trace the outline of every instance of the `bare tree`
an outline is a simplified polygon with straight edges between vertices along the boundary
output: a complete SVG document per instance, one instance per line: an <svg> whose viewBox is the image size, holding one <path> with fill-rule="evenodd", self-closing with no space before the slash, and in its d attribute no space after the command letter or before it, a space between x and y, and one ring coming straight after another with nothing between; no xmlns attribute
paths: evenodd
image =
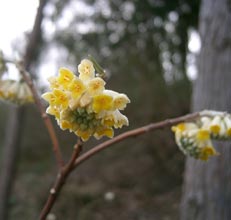
<svg viewBox="0 0 231 220"><path fill-rule="evenodd" d="M7 126L6 133L5 143L3 147L3 161L1 167L0 190L0 220L6 220L7 218L8 203L12 187L14 180L14 176L17 164L16 161L20 144L20 140L22 127L23 115L24 110L23 107L19 107L11 106L9 112L9 118ZM37 45L41 37L41 25L43 17L43 10L48 0L41 0L38 8L36 17L33 29L30 35L26 50L25 49L24 66L28 71L31 65L36 58L36 54L35 53Z"/></svg>
<svg viewBox="0 0 231 220"><path fill-rule="evenodd" d="M231 96L231 11L231 1L225 0L203 0L201 6L199 27L202 43L201 51L198 63L199 71L198 79L194 85L193 104L193 110L196 111L204 109L212 109L226 111L231 111L231 104L230 100ZM184 189L181 207L181 220L231 220L231 148L230 143L222 142L218 144L218 150L222 153L219 157L212 159L207 163L188 158L186 162L186 166L184 184Z"/></svg>

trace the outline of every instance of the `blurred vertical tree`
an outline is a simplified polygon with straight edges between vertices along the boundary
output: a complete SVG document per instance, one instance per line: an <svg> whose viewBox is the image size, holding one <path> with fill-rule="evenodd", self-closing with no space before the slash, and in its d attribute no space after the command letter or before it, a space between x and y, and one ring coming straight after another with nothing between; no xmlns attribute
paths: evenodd
<svg viewBox="0 0 231 220"><path fill-rule="evenodd" d="M23 128L24 107L19 106L19 108L13 105L9 107L9 113L8 115L9 119L6 126L5 137L2 155L3 159L2 160L1 168L0 191L0 220L8 220L8 213L10 196L12 188L14 182L14 178L17 166L17 160ZM48 1L49 0L40 0L40 2L34 24L33 29L29 37L27 47L25 48L24 63L26 70L30 71L33 64L38 56L39 43L40 45L42 38L41 25L43 18L43 10Z"/></svg>
<svg viewBox="0 0 231 220"><path fill-rule="evenodd" d="M231 94L231 76L230 72L231 68L231 2L226 0L212 1L214 0L203 0L201 5L200 22L199 30L201 35L202 45L199 61L199 76L194 88L193 103L193 110L198 111L204 109L212 109L231 112L231 104L230 100ZM231 148L230 143L218 143L221 154L219 157L212 159L207 163L202 162L191 159L187 159L185 174L184 191L182 199L181 216L182 220L231 220L231 168L230 164L231 158Z"/></svg>

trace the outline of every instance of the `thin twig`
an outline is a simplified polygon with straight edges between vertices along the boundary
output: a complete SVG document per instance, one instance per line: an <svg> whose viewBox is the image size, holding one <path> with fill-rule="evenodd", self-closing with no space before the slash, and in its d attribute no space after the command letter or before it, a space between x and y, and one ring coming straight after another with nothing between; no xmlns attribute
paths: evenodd
<svg viewBox="0 0 231 220"><path fill-rule="evenodd" d="M195 112L197 113L194 113L179 117L171 119L167 119L163 121L155 123L152 123L142 127L125 132L115 137L96 146L85 153L78 158L75 162L75 167L76 167L94 155L107 148L114 144L122 141L128 138L133 137L144 134L145 133L168 126L171 126L178 123L185 121L191 120L196 118L200 115L199 112Z"/></svg>
<svg viewBox="0 0 231 220"><path fill-rule="evenodd" d="M71 157L69 161L61 170L62 171L58 173L56 180L53 186L50 191L48 198L41 212L39 219L41 220L45 220L50 211L54 204L58 196L58 195L62 188L67 178L74 168L74 164L82 149L82 143L79 139L77 143L74 147L74 149Z"/></svg>
<svg viewBox="0 0 231 220"><path fill-rule="evenodd" d="M33 82L30 76L24 68L21 63L16 63L16 67L17 67L24 80L28 85L30 88L34 98L36 104L40 112L42 118L48 131L50 137L52 142L53 150L59 168L62 168L64 163L62 157L61 150L60 152L59 144L54 128L52 123L50 119L47 114L46 115L45 109L38 94Z"/></svg>

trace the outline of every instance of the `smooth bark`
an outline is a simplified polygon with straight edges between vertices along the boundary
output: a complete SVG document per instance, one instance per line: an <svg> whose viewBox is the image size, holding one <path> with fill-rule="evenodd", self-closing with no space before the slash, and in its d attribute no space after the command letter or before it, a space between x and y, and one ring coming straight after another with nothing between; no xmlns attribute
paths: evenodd
<svg viewBox="0 0 231 220"><path fill-rule="evenodd" d="M193 101L193 111L198 111L204 109L211 109L231 112L231 24L231 2L226 0L202 0L199 28L202 42L202 47L198 62L199 76L194 86ZM212 159L208 162L203 162L188 158L186 162L183 193L181 207L181 220L231 220L231 146L230 142L214 142L221 155Z"/></svg>

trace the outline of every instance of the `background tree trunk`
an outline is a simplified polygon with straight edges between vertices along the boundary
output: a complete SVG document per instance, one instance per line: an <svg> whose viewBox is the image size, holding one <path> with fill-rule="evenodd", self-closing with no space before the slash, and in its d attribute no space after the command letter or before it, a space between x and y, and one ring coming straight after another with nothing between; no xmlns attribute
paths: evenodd
<svg viewBox="0 0 231 220"><path fill-rule="evenodd" d="M5 142L3 148L3 161L1 166L0 191L0 220L8 220L8 205L10 197L11 190L13 185L15 173L17 165L16 160L17 162L17 157L20 145L20 141L21 131L23 128L23 123L24 107L19 107L11 106L9 112L9 119L7 125L6 135ZM38 46L41 41L41 25L43 18L43 10L48 0L40 0L40 2L34 24L33 29L30 35L28 43L25 51L24 62L25 69L29 71L31 65L36 59L38 55L37 51L39 50Z"/></svg>
<svg viewBox="0 0 231 220"><path fill-rule="evenodd" d="M211 109L231 112L231 1L225 0L202 0L199 29L202 42L202 46L198 64L199 70L199 76L194 86L193 103L193 111L205 109ZM208 162L202 162L189 158L187 159L184 180L184 188L181 207L181 220L231 220L231 143L220 142L215 144L218 151L222 153L219 157L212 159Z"/></svg>
<svg viewBox="0 0 231 220"><path fill-rule="evenodd" d="M14 176L15 174L17 157L19 148L20 139L22 132L22 128L21 126L23 117L23 113L24 111L22 107L11 106L9 112L9 120L7 124L6 132L6 136L2 155L4 156L3 161L1 165L2 169L1 168L0 191L0 220L6 220L7 218L7 209L9 198L10 193L12 188Z"/></svg>

